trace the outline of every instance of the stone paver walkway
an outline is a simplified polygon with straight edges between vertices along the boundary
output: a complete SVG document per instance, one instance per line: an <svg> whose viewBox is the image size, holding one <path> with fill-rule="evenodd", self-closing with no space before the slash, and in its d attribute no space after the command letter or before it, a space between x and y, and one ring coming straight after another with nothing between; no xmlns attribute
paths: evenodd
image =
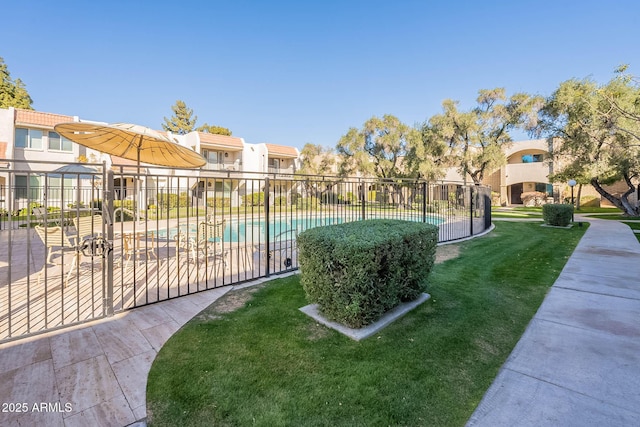
<svg viewBox="0 0 640 427"><path fill-rule="evenodd" d="M169 337L191 318L234 287L228 286L170 300L124 312L112 317L6 343L0 345L0 422L0 426L49 426L114 426L143 425L146 417L146 383L149 370L156 354Z"/></svg>

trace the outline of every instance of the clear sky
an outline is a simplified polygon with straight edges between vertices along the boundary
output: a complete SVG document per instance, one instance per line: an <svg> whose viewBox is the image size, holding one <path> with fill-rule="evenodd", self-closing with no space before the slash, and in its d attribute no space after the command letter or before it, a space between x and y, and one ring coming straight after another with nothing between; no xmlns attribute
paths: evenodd
<svg viewBox="0 0 640 427"><path fill-rule="evenodd" d="M7 1L0 9L1 34L0 51L13 78L21 78L33 99L35 110L79 116L84 119L112 122L130 122L159 129L177 99L185 101L198 117L198 124L208 123L226 127L250 144L266 142L301 147L307 142L333 147L349 127L359 127L373 115L393 114L411 126L440 112L444 98L459 100L463 109L472 108L479 89L505 87L509 95L521 91L548 96L560 82L575 77L607 82L619 64L631 64L630 72L640 76L640 4L637 0L523 1L382 1L372 0L274 1L163 1L37 1Z"/></svg>

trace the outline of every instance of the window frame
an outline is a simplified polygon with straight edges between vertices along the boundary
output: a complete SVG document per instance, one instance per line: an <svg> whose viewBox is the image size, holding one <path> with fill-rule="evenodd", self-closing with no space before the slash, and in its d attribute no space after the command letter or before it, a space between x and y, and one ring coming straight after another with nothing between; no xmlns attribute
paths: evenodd
<svg viewBox="0 0 640 427"><path fill-rule="evenodd" d="M41 129L18 127L16 127L14 131L14 148L31 150L40 151L44 151L44 142L43 144L44 131ZM24 146L22 145L18 145L19 140L22 140L23 138L18 138L18 131L26 131L26 134L24 138ZM38 139L31 133L38 132L40 133L39 142L39 147L34 147L33 141Z"/></svg>

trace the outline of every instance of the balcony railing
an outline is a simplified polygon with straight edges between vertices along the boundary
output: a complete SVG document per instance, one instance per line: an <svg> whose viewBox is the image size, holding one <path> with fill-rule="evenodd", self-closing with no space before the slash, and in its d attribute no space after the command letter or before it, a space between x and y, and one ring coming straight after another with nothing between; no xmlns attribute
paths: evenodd
<svg viewBox="0 0 640 427"><path fill-rule="evenodd" d="M223 163L208 163L202 168L206 170L223 171L242 171L242 162L225 162Z"/></svg>
<svg viewBox="0 0 640 427"><path fill-rule="evenodd" d="M293 166L287 167L271 167L271 165L268 169L268 172L272 174L292 174L295 172L295 168Z"/></svg>
<svg viewBox="0 0 640 427"><path fill-rule="evenodd" d="M549 166L547 163L539 162L534 163L519 163L506 165L506 185L522 182L548 182Z"/></svg>

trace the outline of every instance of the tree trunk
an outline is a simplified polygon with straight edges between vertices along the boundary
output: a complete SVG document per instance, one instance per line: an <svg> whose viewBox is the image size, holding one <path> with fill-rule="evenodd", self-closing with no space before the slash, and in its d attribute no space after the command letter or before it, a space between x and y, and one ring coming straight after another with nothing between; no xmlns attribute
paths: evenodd
<svg viewBox="0 0 640 427"><path fill-rule="evenodd" d="M632 216L639 216L638 208L633 207L628 200L628 196L636 190L634 185L629 186L629 181L626 180L627 184L630 188L619 198L614 196L605 190L599 183L597 178L591 179L591 184L601 196L605 198L618 208L623 211L625 215Z"/></svg>
<svg viewBox="0 0 640 427"><path fill-rule="evenodd" d="M581 196L582 184L578 184L578 189L576 203L576 210L580 210L580 202Z"/></svg>

